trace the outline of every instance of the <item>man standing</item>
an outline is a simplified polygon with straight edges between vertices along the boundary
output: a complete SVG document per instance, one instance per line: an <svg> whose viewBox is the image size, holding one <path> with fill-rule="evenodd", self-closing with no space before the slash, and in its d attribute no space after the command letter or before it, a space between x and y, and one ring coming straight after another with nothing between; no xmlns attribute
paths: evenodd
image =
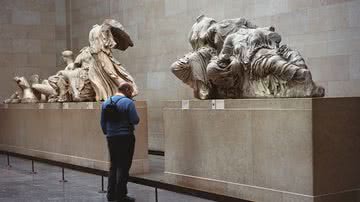
<svg viewBox="0 0 360 202"><path fill-rule="evenodd" d="M133 89L131 84L125 82L120 85L117 93L109 98L102 104L101 119L101 126L104 134L106 135L110 157L110 166L108 182L108 188L107 199L110 201L135 201L135 199L127 196L127 184L134 151L135 141L134 130L134 126L139 123L139 119L133 100L130 98L133 93Z"/></svg>

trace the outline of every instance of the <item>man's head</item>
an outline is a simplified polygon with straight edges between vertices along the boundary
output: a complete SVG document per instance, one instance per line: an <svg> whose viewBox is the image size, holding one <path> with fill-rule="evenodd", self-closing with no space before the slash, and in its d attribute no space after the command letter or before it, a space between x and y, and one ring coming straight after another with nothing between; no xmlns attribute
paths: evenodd
<svg viewBox="0 0 360 202"><path fill-rule="evenodd" d="M73 52L69 50L66 50L62 52L62 57L64 61L68 64L73 62Z"/></svg>
<svg viewBox="0 0 360 202"><path fill-rule="evenodd" d="M122 82L118 88L118 91L123 94L127 97L131 98L134 90L131 84L127 82L123 82L123 84Z"/></svg>

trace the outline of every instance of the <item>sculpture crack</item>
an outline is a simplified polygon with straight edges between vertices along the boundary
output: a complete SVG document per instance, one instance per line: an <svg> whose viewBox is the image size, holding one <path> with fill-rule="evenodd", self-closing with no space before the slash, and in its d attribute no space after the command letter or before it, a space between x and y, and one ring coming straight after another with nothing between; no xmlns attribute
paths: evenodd
<svg viewBox="0 0 360 202"><path fill-rule="evenodd" d="M325 91L323 87L318 86L313 82L311 74L303 58L298 51L292 49L286 45L280 45L281 41L281 36L276 32L274 27L258 27L244 18L228 19L218 22L211 18L202 15L197 18L190 32L189 37L189 42L194 50L178 60L171 65L171 70L173 74L194 90L194 97L201 99L247 98L262 97L320 97L324 96Z"/></svg>
<svg viewBox="0 0 360 202"><path fill-rule="evenodd" d="M112 49L118 49L123 51L133 46L133 42L128 34L121 24L117 21L112 19L107 19L100 25L94 25L89 34L89 46L83 48L74 60L72 51L66 50L62 52L62 57L66 65L65 69L60 71L44 80L40 81L39 76L35 74L31 78L29 83L25 77L15 77L14 79L20 88L20 92L16 92L8 99L3 102L7 103L25 103L48 102L65 102L98 101L105 100L110 96L115 94L119 85L124 82L128 82L134 87L133 97L138 94L137 87L133 78L120 63L113 56Z"/></svg>

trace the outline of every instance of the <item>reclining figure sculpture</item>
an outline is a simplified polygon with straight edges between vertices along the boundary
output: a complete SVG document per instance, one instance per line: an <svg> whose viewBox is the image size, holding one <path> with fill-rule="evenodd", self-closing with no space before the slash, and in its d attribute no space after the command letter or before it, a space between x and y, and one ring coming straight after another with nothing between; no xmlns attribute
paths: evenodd
<svg viewBox="0 0 360 202"><path fill-rule="evenodd" d="M62 70L40 82L39 75L33 75L29 83L25 77L15 77L14 79L20 88L21 92L16 92L8 99L3 102L7 103L23 103L46 102L64 102L99 101L104 100L117 92L117 88L121 83L126 82L132 84L134 91L132 96L136 96L138 93L137 87L132 76L126 70L113 56L112 49L118 49L124 51L129 47L133 47L133 42L123 27L118 21L111 19L107 19L100 25L94 25L89 34L89 46L83 48L78 56L73 60L73 52L68 50L62 52L62 56L67 66Z"/></svg>
<svg viewBox="0 0 360 202"><path fill-rule="evenodd" d="M258 27L247 20L243 18L229 19L218 22L201 14L197 19L190 32L189 37L189 42L194 50L178 60L171 65L171 69L175 76L194 89L194 96L199 99L249 98L260 97L323 97L325 92L323 87L318 86L313 82L311 74L300 53L285 45L280 46L281 36L276 32L274 27Z"/></svg>

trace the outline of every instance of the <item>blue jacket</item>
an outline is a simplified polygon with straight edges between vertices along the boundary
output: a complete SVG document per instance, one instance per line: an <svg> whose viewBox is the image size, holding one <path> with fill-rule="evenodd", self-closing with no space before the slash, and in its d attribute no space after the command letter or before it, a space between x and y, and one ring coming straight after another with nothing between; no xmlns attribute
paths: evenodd
<svg viewBox="0 0 360 202"><path fill-rule="evenodd" d="M109 98L105 101L104 101L102 105L101 116L101 120L100 120L103 133L108 137L112 136L121 135L126 135L133 134L134 130L134 125L138 124L139 123L139 119L133 100L130 99L124 96L122 96L116 95L111 98L116 103L119 114L118 120L116 121L112 121L108 119L107 118L105 114L105 108L110 102L110 98Z"/></svg>

